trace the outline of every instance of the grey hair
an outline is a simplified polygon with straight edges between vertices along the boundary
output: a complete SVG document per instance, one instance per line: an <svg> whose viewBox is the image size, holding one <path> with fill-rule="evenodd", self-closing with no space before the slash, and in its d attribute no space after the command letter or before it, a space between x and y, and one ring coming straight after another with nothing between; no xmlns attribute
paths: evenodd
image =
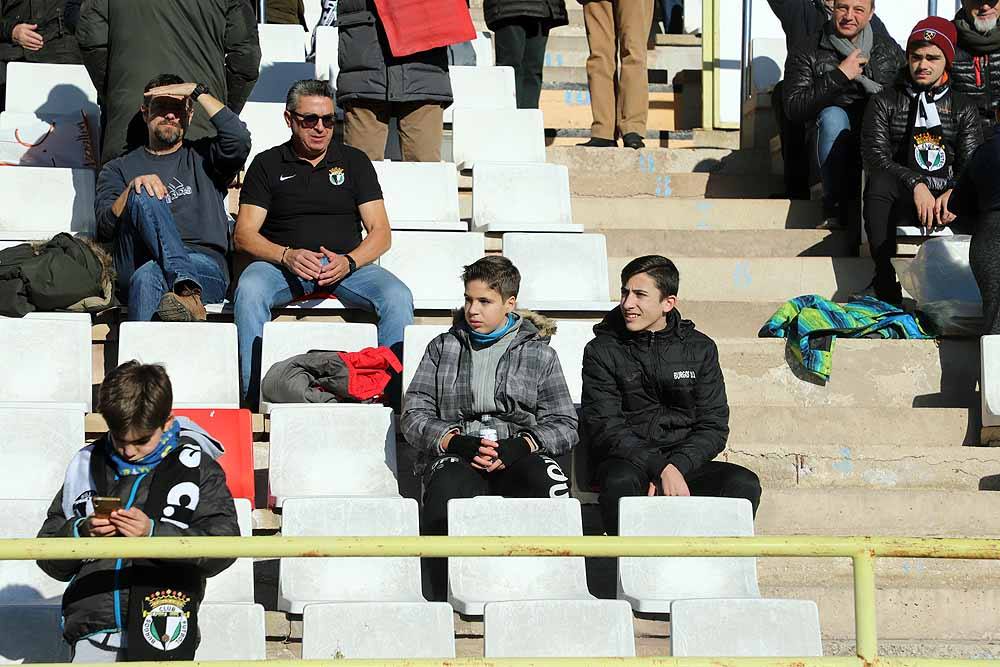
<svg viewBox="0 0 1000 667"><path fill-rule="evenodd" d="M286 99L286 111L292 112L296 111L301 97L325 97L333 101L334 97L328 82L312 79L306 79L295 82L288 91Z"/></svg>

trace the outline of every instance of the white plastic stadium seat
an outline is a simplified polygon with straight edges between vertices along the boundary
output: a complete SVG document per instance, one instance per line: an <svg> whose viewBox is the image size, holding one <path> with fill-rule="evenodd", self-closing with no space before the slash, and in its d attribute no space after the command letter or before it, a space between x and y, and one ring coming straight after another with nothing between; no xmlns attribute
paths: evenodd
<svg viewBox="0 0 1000 667"><path fill-rule="evenodd" d="M389 220L393 230L468 231L468 224L460 220L458 188L458 175L453 163L429 163L378 161L374 165L383 194Z"/></svg>
<svg viewBox="0 0 1000 667"><path fill-rule="evenodd" d="M486 32L478 32L476 38L471 42L476 55L476 66L481 67L491 67L495 66L495 51L493 41L492 33Z"/></svg>
<svg viewBox="0 0 1000 667"><path fill-rule="evenodd" d="M302 613L306 605L319 602L426 602L422 595L419 558L344 557L340 558L282 558L280 568L278 608L289 613ZM286 537L301 536L315 537L366 536L418 536L418 508L415 500L402 498L289 498L283 508L282 535Z"/></svg>
<svg viewBox="0 0 1000 667"><path fill-rule="evenodd" d="M277 507L281 507L286 499L292 497L364 496L399 496L396 474L396 442L392 409L379 405L335 404L275 405L271 412L270 427L269 468L270 492Z"/></svg>
<svg viewBox="0 0 1000 667"><path fill-rule="evenodd" d="M486 605L484 617L485 658L519 658L570 657L590 658L635 657L635 645L632 612L627 603L614 600L531 600L521 601L492 602Z"/></svg>
<svg viewBox="0 0 1000 667"><path fill-rule="evenodd" d="M593 599L587 587L584 558L580 557L479 557L473 558L450 558L448 563L449 579L449 601L460 614L482 615L484 605L490 602L517 600L578 600ZM470 499L454 499L448 502L448 535L453 536L582 536L582 517L579 500L567 498L541 499L518 499L483 496Z"/></svg>
<svg viewBox="0 0 1000 667"><path fill-rule="evenodd" d="M264 329L261 357L261 378L265 377L267 372L274 364L313 350L340 351L351 352L377 346L377 326L368 323L308 322L275 321L266 323ZM261 403L261 410L265 413L269 412L272 406L268 403Z"/></svg>
<svg viewBox="0 0 1000 667"><path fill-rule="evenodd" d="M175 408L239 408L240 404L237 332L236 325L231 323L127 322L120 325L118 365L134 359L143 363L164 365L172 384Z"/></svg>
<svg viewBox="0 0 1000 667"><path fill-rule="evenodd" d="M82 111L92 119L99 119L100 112L97 103L97 92L84 65L13 62L7 65L6 111L34 113L39 118L46 119L65 114L78 114Z"/></svg>
<svg viewBox="0 0 1000 667"><path fill-rule="evenodd" d="M609 285L606 240L603 234L536 234L512 233L503 236L503 254L517 266L522 275L532 277L522 283L518 300L521 307L538 310L606 312L618 304L609 300Z"/></svg>
<svg viewBox="0 0 1000 667"><path fill-rule="evenodd" d="M49 406L24 407L0 406L0 433L6 434L0 442L0 458L4 463L0 494L8 498L39 499L51 500L61 488L67 466L73 457L85 444L84 412L81 405L65 405L53 404Z"/></svg>
<svg viewBox="0 0 1000 667"><path fill-rule="evenodd" d="M636 612L653 613L670 613L672 600L695 598L760 598L755 558L672 557L668 558L618 558L618 598L628 601ZM751 503L745 499L692 497L621 498L620 507L619 530L622 537L748 537L754 535Z"/></svg>
<svg viewBox="0 0 1000 667"><path fill-rule="evenodd" d="M258 80L250 96L249 101L256 102L276 102L285 103L288 91L292 84L300 80L313 78L315 74L315 67L314 63L301 62L301 58L298 62L272 62L266 64L262 61Z"/></svg>
<svg viewBox="0 0 1000 667"><path fill-rule="evenodd" d="M1000 335L981 336L981 374L980 379L982 411L982 422L984 427L1000 426Z"/></svg>
<svg viewBox="0 0 1000 667"><path fill-rule="evenodd" d="M288 63L305 62L306 53L303 28L298 25L263 24L258 26L259 41L261 50L261 69L273 63Z"/></svg>
<svg viewBox="0 0 1000 667"><path fill-rule="evenodd" d="M403 380L403 392L405 393L409 386L423 357L429 342L439 335L448 331L450 327L446 325L410 325L405 328L404 339Z"/></svg>
<svg viewBox="0 0 1000 667"><path fill-rule="evenodd" d="M505 109L512 110L517 108L516 101L514 68L510 67L498 67L480 66L477 61L477 66L461 66L453 65L448 68L453 94L453 104L444 110L444 123L451 123L456 109Z"/></svg>
<svg viewBox="0 0 1000 667"><path fill-rule="evenodd" d="M344 603L310 604L305 608L303 622L302 657L307 660L356 659L438 659L455 657L454 612L448 603L410 602L379 602L375 603Z"/></svg>
<svg viewBox="0 0 1000 667"><path fill-rule="evenodd" d="M531 163L499 163L477 162L473 177L473 210L472 221L474 230L484 232L582 232L584 226L572 223L571 200L568 168L563 165Z"/></svg>
<svg viewBox="0 0 1000 667"><path fill-rule="evenodd" d="M678 657L818 657L823 655L818 607L813 601L764 599L705 599L701 600L677 600L671 608L671 655Z"/></svg>
<svg viewBox="0 0 1000 667"><path fill-rule="evenodd" d="M453 116L453 159L460 169L473 169L477 161L495 162L533 162L544 163L546 159L543 115L541 111L536 109L497 110L457 109Z"/></svg>
<svg viewBox="0 0 1000 667"><path fill-rule="evenodd" d="M70 661L70 647L62 638L61 608L57 605L29 607L14 605L4 606L0 604L0 664L55 663L65 663Z"/></svg>
<svg viewBox="0 0 1000 667"><path fill-rule="evenodd" d="M315 31L316 39L315 72L317 79L331 82L335 87L339 69L339 31L337 27L331 26L318 26Z"/></svg>
<svg viewBox="0 0 1000 667"><path fill-rule="evenodd" d="M574 404L580 405L582 400L582 366L585 347L595 336L593 328L599 321L558 320L556 324L556 332L551 339L549 344L556 352Z"/></svg>
<svg viewBox="0 0 1000 667"><path fill-rule="evenodd" d="M205 601L215 603L254 603L253 558L240 558L223 572L208 579L206 583ZM244 498L234 499L241 537L252 537L252 509L250 501Z"/></svg>
<svg viewBox="0 0 1000 667"><path fill-rule="evenodd" d="M5 560L0 562L0 609L7 605L47 605L59 607L67 583L54 580L42 571L34 561ZM0 499L0 539L17 538L35 538L45 519L52 499ZM0 635L8 629L0 622ZM58 479L62 479L65 470Z"/></svg>
<svg viewBox="0 0 1000 667"><path fill-rule="evenodd" d="M46 240L62 232L94 235L96 231L96 222L94 205L95 173L92 169L79 169L44 167L0 168L0 201L4 202L0 209L0 241L25 241Z"/></svg>
<svg viewBox="0 0 1000 667"><path fill-rule="evenodd" d="M199 623L201 640L196 652L195 660L200 661L262 661L266 660L266 644L265 611L262 605L247 603L220 603L206 602L199 607Z"/></svg>
<svg viewBox="0 0 1000 667"><path fill-rule="evenodd" d="M246 162L247 170L257 155L269 149L287 142L291 135L290 131L284 119L285 104L281 102L247 102L240 114L240 118L247 126L251 134L252 146L250 154Z"/></svg>
<svg viewBox="0 0 1000 667"><path fill-rule="evenodd" d="M55 319L30 317L19 319L0 319L0 367L4 379L0 384L0 403L71 403L82 404L88 412L92 407L92 378L91 317L86 314L76 314L72 319L68 317Z"/></svg>
<svg viewBox="0 0 1000 667"><path fill-rule="evenodd" d="M409 287L413 295L415 308L450 310L461 306L464 299L464 286L460 278L464 267L483 257L485 253L485 238L483 234L464 232L436 232L402 231L393 233L393 247L381 257L380 266L392 273Z"/></svg>

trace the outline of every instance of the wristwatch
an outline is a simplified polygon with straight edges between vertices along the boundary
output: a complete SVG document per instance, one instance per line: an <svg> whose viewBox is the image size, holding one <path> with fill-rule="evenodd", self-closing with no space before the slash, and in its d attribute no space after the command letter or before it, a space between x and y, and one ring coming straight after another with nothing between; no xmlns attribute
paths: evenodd
<svg viewBox="0 0 1000 667"><path fill-rule="evenodd" d="M349 264L349 274L347 275L353 274L357 270L357 266L356 262L350 254L345 255L345 256Z"/></svg>
<svg viewBox="0 0 1000 667"><path fill-rule="evenodd" d="M198 83L189 97L194 101L198 101L197 100L201 95L209 93L208 87L204 84Z"/></svg>

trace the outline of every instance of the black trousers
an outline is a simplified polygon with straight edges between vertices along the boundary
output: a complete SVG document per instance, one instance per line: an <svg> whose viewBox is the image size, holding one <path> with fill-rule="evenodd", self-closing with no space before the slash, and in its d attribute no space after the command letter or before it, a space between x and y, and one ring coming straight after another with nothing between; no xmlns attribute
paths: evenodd
<svg viewBox="0 0 1000 667"><path fill-rule="evenodd" d="M509 66L514 68L517 105L519 109L538 108L542 86L545 54L549 30L548 25L538 18L519 17L505 21L496 28L494 35L497 66Z"/></svg>
<svg viewBox="0 0 1000 667"><path fill-rule="evenodd" d="M786 196L791 199L809 200L810 196L809 184L811 171L806 128L804 123L792 121L785 113L783 103L783 92L784 82L780 81L775 85L771 97L772 108L781 140L781 146Z"/></svg>
<svg viewBox="0 0 1000 667"><path fill-rule="evenodd" d="M970 246L970 264L981 293L983 301L984 327L983 335L1000 335L1000 211L990 211L979 216Z"/></svg>
<svg viewBox="0 0 1000 667"><path fill-rule="evenodd" d="M685 476L685 480L692 496L711 497L746 498L751 502L755 516L758 508L762 491L758 476L751 471L738 465L717 461L712 461ZM609 459L599 467L598 476L601 489L599 500L605 532L609 535L618 535L619 500L624 497L646 496L652 480L643 469L624 459Z"/></svg>

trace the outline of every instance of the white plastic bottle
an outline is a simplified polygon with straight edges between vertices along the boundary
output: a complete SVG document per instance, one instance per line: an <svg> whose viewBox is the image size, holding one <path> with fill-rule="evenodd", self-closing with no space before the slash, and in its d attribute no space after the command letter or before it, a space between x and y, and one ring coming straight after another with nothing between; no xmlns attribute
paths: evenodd
<svg viewBox="0 0 1000 667"><path fill-rule="evenodd" d="M497 431L492 424L492 419L490 415L484 415L481 420L481 426L479 434L481 439L489 440L494 442L498 442L498 435Z"/></svg>

